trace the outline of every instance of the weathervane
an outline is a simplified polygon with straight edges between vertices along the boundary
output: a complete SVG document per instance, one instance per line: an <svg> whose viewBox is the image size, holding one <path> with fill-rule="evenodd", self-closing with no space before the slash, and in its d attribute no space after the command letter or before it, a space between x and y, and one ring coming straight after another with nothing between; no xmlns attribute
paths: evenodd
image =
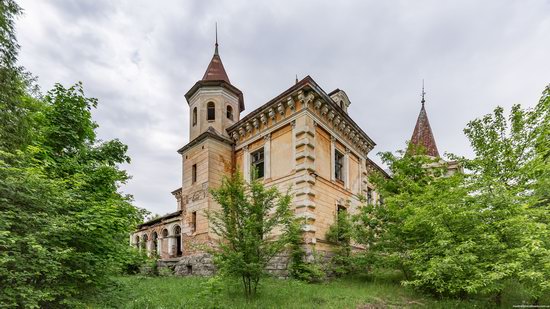
<svg viewBox="0 0 550 309"><path fill-rule="evenodd" d="M424 78L422 81L422 100L421 98L422 107L424 107L425 101L425 94L426 94L424 90Z"/></svg>
<svg viewBox="0 0 550 309"><path fill-rule="evenodd" d="M217 25L217 21L215 24L215 54L218 55L218 40Z"/></svg>

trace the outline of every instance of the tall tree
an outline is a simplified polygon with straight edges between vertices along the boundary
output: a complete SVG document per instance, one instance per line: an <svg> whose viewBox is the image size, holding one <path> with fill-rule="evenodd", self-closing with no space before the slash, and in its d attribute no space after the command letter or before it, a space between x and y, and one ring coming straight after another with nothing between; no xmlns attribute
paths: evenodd
<svg viewBox="0 0 550 309"><path fill-rule="evenodd" d="M249 184L245 182L239 173L234 173L231 177L224 179L221 186L211 192L214 199L221 206L220 210L208 213L212 230L220 237L219 248L213 251L215 261L221 272L241 279L245 293L249 297L255 294L260 280L269 261L289 244L293 226L293 213L290 209L291 197L288 193L284 194L280 193L276 187L266 188L261 181L255 179Z"/></svg>

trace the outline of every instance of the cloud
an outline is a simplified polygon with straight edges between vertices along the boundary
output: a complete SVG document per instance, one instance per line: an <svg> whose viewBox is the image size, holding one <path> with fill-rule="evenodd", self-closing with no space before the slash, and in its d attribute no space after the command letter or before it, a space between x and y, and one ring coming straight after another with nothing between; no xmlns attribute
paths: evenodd
<svg viewBox="0 0 550 309"><path fill-rule="evenodd" d="M181 160L176 150L188 141L189 111L183 94L203 75L213 51L214 23L218 21L221 56L232 83L244 92L247 114L293 84L295 76L311 75L327 92L336 88L345 89L351 100L350 112L356 121L378 144L371 156L376 159L375 152L402 148L411 135L419 110L422 78L426 83L426 106L439 150L468 155L472 153L462 131L468 121L489 112L497 105L508 107L518 102L530 107L537 102L541 91L550 80L547 71L550 66L550 3L544 0L514 1L337 1L165 1L161 4L150 1L25 1L19 1L26 14L18 21L18 35L21 46L20 63L36 75L43 90L50 89L56 81L67 85L82 80L88 96L97 97L101 103L93 115L100 126L99 135L102 139L119 138L128 145L132 163L126 167L133 178L123 190L134 195L136 204L161 214L173 211L177 205L170 192L181 185Z"/></svg>

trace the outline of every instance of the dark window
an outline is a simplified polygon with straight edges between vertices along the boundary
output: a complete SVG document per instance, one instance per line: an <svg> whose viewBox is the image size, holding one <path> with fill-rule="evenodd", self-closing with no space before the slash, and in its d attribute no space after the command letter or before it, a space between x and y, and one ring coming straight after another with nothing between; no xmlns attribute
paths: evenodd
<svg viewBox="0 0 550 309"><path fill-rule="evenodd" d="M193 107L192 123L192 124L194 127L197 123L197 108L195 107L194 109Z"/></svg>
<svg viewBox="0 0 550 309"><path fill-rule="evenodd" d="M209 102L207 105L207 120L215 120L215 104L213 102Z"/></svg>
<svg viewBox="0 0 550 309"><path fill-rule="evenodd" d="M163 233L161 234L163 238L169 237L168 236L168 231L169 230L165 229L161 232Z"/></svg>
<svg viewBox="0 0 550 309"><path fill-rule="evenodd" d="M140 237L138 236L136 236L135 241L136 247L140 248L139 247L140 243Z"/></svg>
<svg viewBox="0 0 550 309"><path fill-rule="evenodd" d="M186 265L187 273L189 275L193 274L192 273L192 265Z"/></svg>
<svg viewBox="0 0 550 309"><path fill-rule="evenodd" d="M192 183L195 183L197 180L197 166L195 163L192 167Z"/></svg>
<svg viewBox="0 0 550 309"><path fill-rule="evenodd" d="M191 222L192 227L192 231L195 232L196 230L197 218L197 214L195 210L193 213L192 211L192 224Z"/></svg>
<svg viewBox="0 0 550 309"><path fill-rule="evenodd" d="M226 117L231 120L233 120L233 111L232 107L228 105L227 108L226 113Z"/></svg>
<svg viewBox="0 0 550 309"><path fill-rule="evenodd" d="M335 162L334 160L335 177L338 181L339 180L343 181L343 165L344 157L342 153L341 153L337 150L335 150Z"/></svg>
<svg viewBox="0 0 550 309"><path fill-rule="evenodd" d="M253 170L256 174L255 174L257 178L263 178L264 174L264 149L262 148L251 154L251 162Z"/></svg>
<svg viewBox="0 0 550 309"><path fill-rule="evenodd" d="M367 204L372 204L373 200L373 190L371 188L367 188Z"/></svg>
<svg viewBox="0 0 550 309"><path fill-rule="evenodd" d="M337 207L338 216L339 215L342 213L344 213L348 210L347 209L345 206L339 205Z"/></svg>
<svg viewBox="0 0 550 309"><path fill-rule="evenodd" d="M384 205L384 200L383 196L379 195L378 200L379 205Z"/></svg>
<svg viewBox="0 0 550 309"><path fill-rule="evenodd" d="M153 232L152 237L152 251L155 255L157 253L158 243L158 236L156 232Z"/></svg>
<svg viewBox="0 0 550 309"><path fill-rule="evenodd" d="M175 251L176 256L180 256L183 254L182 250L181 233L181 229L179 225L176 225L174 229L174 231L176 242L176 253Z"/></svg>
<svg viewBox="0 0 550 309"><path fill-rule="evenodd" d="M142 249L146 249L148 238L149 237L145 234L144 236L143 234L141 245Z"/></svg>

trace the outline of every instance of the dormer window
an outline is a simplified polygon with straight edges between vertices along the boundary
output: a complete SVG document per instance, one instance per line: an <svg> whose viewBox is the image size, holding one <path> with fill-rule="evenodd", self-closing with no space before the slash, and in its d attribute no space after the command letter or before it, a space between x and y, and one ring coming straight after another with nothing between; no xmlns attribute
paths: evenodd
<svg viewBox="0 0 550 309"><path fill-rule="evenodd" d="M208 102L207 107L207 119L208 121L212 121L215 120L215 106L214 102Z"/></svg>
<svg viewBox="0 0 550 309"><path fill-rule="evenodd" d="M226 112L226 117L231 120L233 121L233 108L229 105L227 105Z"/></svg>

